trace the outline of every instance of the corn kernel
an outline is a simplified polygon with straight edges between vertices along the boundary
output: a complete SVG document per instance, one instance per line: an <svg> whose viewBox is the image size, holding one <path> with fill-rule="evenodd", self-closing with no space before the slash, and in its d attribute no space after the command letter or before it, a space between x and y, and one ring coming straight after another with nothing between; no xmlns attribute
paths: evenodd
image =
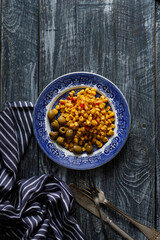
<svg viewBox="0 0 160 240"><path fill-rule="evenodd" d="M88 119L90 121L92 121L92 116L89 116Z"/></svg>
<svg viewBox="0 0 160 240"><path fill-rule="evenodd" d="M74 123L71 123L70 126L70 128L73 128L74 127Z"/></svg>
<svg viewBox="0 0 160 240"><path fill-rule="evenodd" d="M81 111L82 116L85 112L85 110L81 110Z"/></svg>
<svg viewBox="0 0 160 240"><path fill-rule="evenodd" d="M85 118L88 118L88 114L86 112L84 115Z"/></svg>
<svg viewBox="0 0 160 240"><path fill-rule="evenodd" d="M78 114L77 116L76 114L75 119L78 120L79 118Z"/></svg>
<svg viewBox="0 0 160 240"><path fill-rule="evenodd" d="M92 115L94 114L96 110L94 109L96 108L92 108L91 111L90 111Z"/></svg>
<svg viewBox="0 0 160 240"><path fill-rule="evenodd" d="M104 131L106 130L106 126L105 125L101 127L101 130Z"/></svg>
<svg viewBox="0 0 160 240"><path fill-rule="evenodd" d="M111 128L114 129L115 127L115 125L113 124L111 124Z"/></svg>
<svg viewBox="0 0 160 240"><path fill-rule="evenodd" d="M56 109L59 110L60 108L60 106L58 105L56 105Z"/></svg>
<svg viewBox="0 0 160 240"><path fill-rule="evenodd" d="M103 144L100 142L97 144L98 148L101 148Z"/></svg>
<svg viewBox="0 0 160 240"><path fill-rule="evenodd" d="M96 120L92 120L91 124L94 126L97 126L97 121Z"/></svg>
<svg viewBox="0 0 160 240"><path fill-rule="evenodd" d="M82 127L81 130L83 132L85 132L85 127Z"/></svg>
<svg viewBox="0 0 160 240"><path fill-rule="evenodd" d="M105 103L101 103L99 106L101 110L102 109L105 107Z"/></svg>
<svg viewBox="0 0 160 240"><path fill-rule="evenodd" d="M79 122L80 120L81 122L85 120L84 119L83 116L80 116L79 118Z"/></svg>
<svg viewBox="0 0 160 240"><path fill-rule="evenodd" d="M113 112L109 112L111 113L107 112L109 113L109 118L111 118L116 114Z"/></svg>
<svg viewBox="0 0 160 240"><path fill-rule="evenodd" d="M72 141L69 145L70 148L73 147L74 143L73 145Z"/></svg>
<svg viewBox="0 0 160 240"><path fill-rule="evenodd" d="M84 89L83 88L80 92L82 95L84 93Z"/></svg>
<svg viewBox="0 0 160 240"><path fill-rule="evenodd" d="M96 143L96 138L92 138L92 142L93 144Z"/></svg>
<svg viewBox="0 0 160 240"><path fill-rule="evenodd" d="M75 122L74 125L76 127L80 126L79 125L78 122Z"/></svg>
<svg viewBox="0 0 160 240"><path fill-rule="evenodd" d="M81 139L79 142L79 145L83 145L83 141Z"/></svg>
<svg viewBox="0 0 160 240"><path fill-rule="evenodd" d="M84 136L84 139L85 141L88 140L88 136Z"/></svg>
<svg viewBox="0 0 160 240"><path fill-rule="evenodd" d="M102 114L101 120L103 121L105 118L104 114L103 116Z"/></svg>
<svg viewBox="0 0 160 240"><path fill-rule="evenodd" d="M108 141L108 138L106 137L104 137L103 140L104 143Z"/></svg>
<svg viewBox="0 0 160 240"><path fill-rule="evenodd" d="M90 126L91 124L92 123L88 120L86 120L86 125Z"/></svg>
<svg viewBox="0 0 160 240"><path fill-rule="evenodd" d="M102 112L101 113L104 115L106 114L106 110L104 109L100 111Z"/></svg>
<svg viewBox="0 0 160 240"><path fill-rule="evenodd" d="M67 149L69 148L69 144L66 143L65 146L66 150Z"/></svg>
<svg viewBox="0 0 160 240"><path fill-rule="evenodd" d="M73 139L74 143L78 143L78 138L75 138Z"/></svg>

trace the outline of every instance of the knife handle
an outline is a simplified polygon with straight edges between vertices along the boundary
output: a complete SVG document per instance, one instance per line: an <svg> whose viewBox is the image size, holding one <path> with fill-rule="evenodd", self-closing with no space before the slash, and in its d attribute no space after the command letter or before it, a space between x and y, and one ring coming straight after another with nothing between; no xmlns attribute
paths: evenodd
<svg viewBox="0 0 160 240"><path fill-rule="evenodd" d="M110 219L109 218L108 216L106 220L105 218L104 221L108 223L109 226L124 238L124 239L129 240L135 240L130 236L123 230Z"/></svg>

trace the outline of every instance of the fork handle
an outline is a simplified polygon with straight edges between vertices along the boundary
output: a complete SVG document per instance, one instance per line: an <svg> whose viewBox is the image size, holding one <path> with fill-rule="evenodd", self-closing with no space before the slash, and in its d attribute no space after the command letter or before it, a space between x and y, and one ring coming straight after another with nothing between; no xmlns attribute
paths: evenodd
<svg viewBox="0 0 160 240"><path fill-rule="evenodd" d="M101 213L100 209L99 204L96 204L96 207L98 211L99 216L101 223L104 235L104 240L108 240L107 234L105 228L103 219Z"/></svg>
<svg viewBox="0 0 160 240"><path fill-rule="evenodd" d="M141 231L142 231L145 236L150 240L160 240L160 232L157 230L153 228L147 226L138 222L132 218L130 217L126 214L114 206L107 200L103 202L103 203L114 210L119 213L126 218Z"/></svg>
<svg viewBox="0 0 160 240"><path fill-rule="evenodd" d="M110 227L114 230L125 239L128 240L135 240L130 236L123 230L110 219L109 218L105 220L103 220L107 222Z"/></svg>

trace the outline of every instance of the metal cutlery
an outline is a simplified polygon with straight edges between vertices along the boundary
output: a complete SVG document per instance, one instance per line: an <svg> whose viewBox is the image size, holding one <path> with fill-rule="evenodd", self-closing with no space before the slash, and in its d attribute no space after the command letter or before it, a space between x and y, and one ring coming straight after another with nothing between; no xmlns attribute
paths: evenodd
<svg viewBox="0 0 160 240"><path fill-rule="evenodd" d="M95 187L94 188L92 192L91 191L91 196L93 199L96 207L98 211L99 216L101 223L103 231L104 236L104 240L108 240L107 234L105 228L101 213L99 203L99 201L97 201L99 197L98 194L99 193L96 188L95 185L93 178L89 178L89 183L91 187L91 185Z"/></svg>
<svg viewBox="0 0 160 240"><path fill-rule="evenodd" d="M93 214L97 217L100 218L99 212L98 211L94 203L92 198L92 200L85 195L82 191L81 192L79 188L76 184L70 183L69 186L73 193L77 203L87 210ZM105 222L114 230L125 239L128 240L134 240L130 235L123 230L117 225L101 210L100 209L101 216L104 222Z"/></svg>
<svg viewBox="0 0 160 240"><path fill-rule="evenodd" d="M126 218L134 225L150 240L160 240L160 232L157 230L153 228L147 226L138 222L117 208L113 205L107 200L103 191L102 190L98 188L93 185L91 187L91 184L86 182L87 181L81 180L80 180L78 185L81 192L93 201L94 201L92 194L93 191L97 191L98 193L97 203L98 202L104 204L119 213Z"/></svg>

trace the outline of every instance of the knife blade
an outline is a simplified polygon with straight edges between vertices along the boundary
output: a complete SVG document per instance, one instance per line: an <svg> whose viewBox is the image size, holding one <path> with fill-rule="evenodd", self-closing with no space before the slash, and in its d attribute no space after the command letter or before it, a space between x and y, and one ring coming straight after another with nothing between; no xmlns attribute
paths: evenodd
<svg viewBox="0 0 160 240"><path fill-rule="evenodd" d="M93 201L91 200L87 197L81 192L76 184L73 183L69 184L69 186L74 196L77 203L84 208L94 215L99 218L99 214L97 209ZM129 240L135 240L130 236L110 219L102 210L100 210L103 221L107 223L110 227L123 237L124 239Z"/></svg>

